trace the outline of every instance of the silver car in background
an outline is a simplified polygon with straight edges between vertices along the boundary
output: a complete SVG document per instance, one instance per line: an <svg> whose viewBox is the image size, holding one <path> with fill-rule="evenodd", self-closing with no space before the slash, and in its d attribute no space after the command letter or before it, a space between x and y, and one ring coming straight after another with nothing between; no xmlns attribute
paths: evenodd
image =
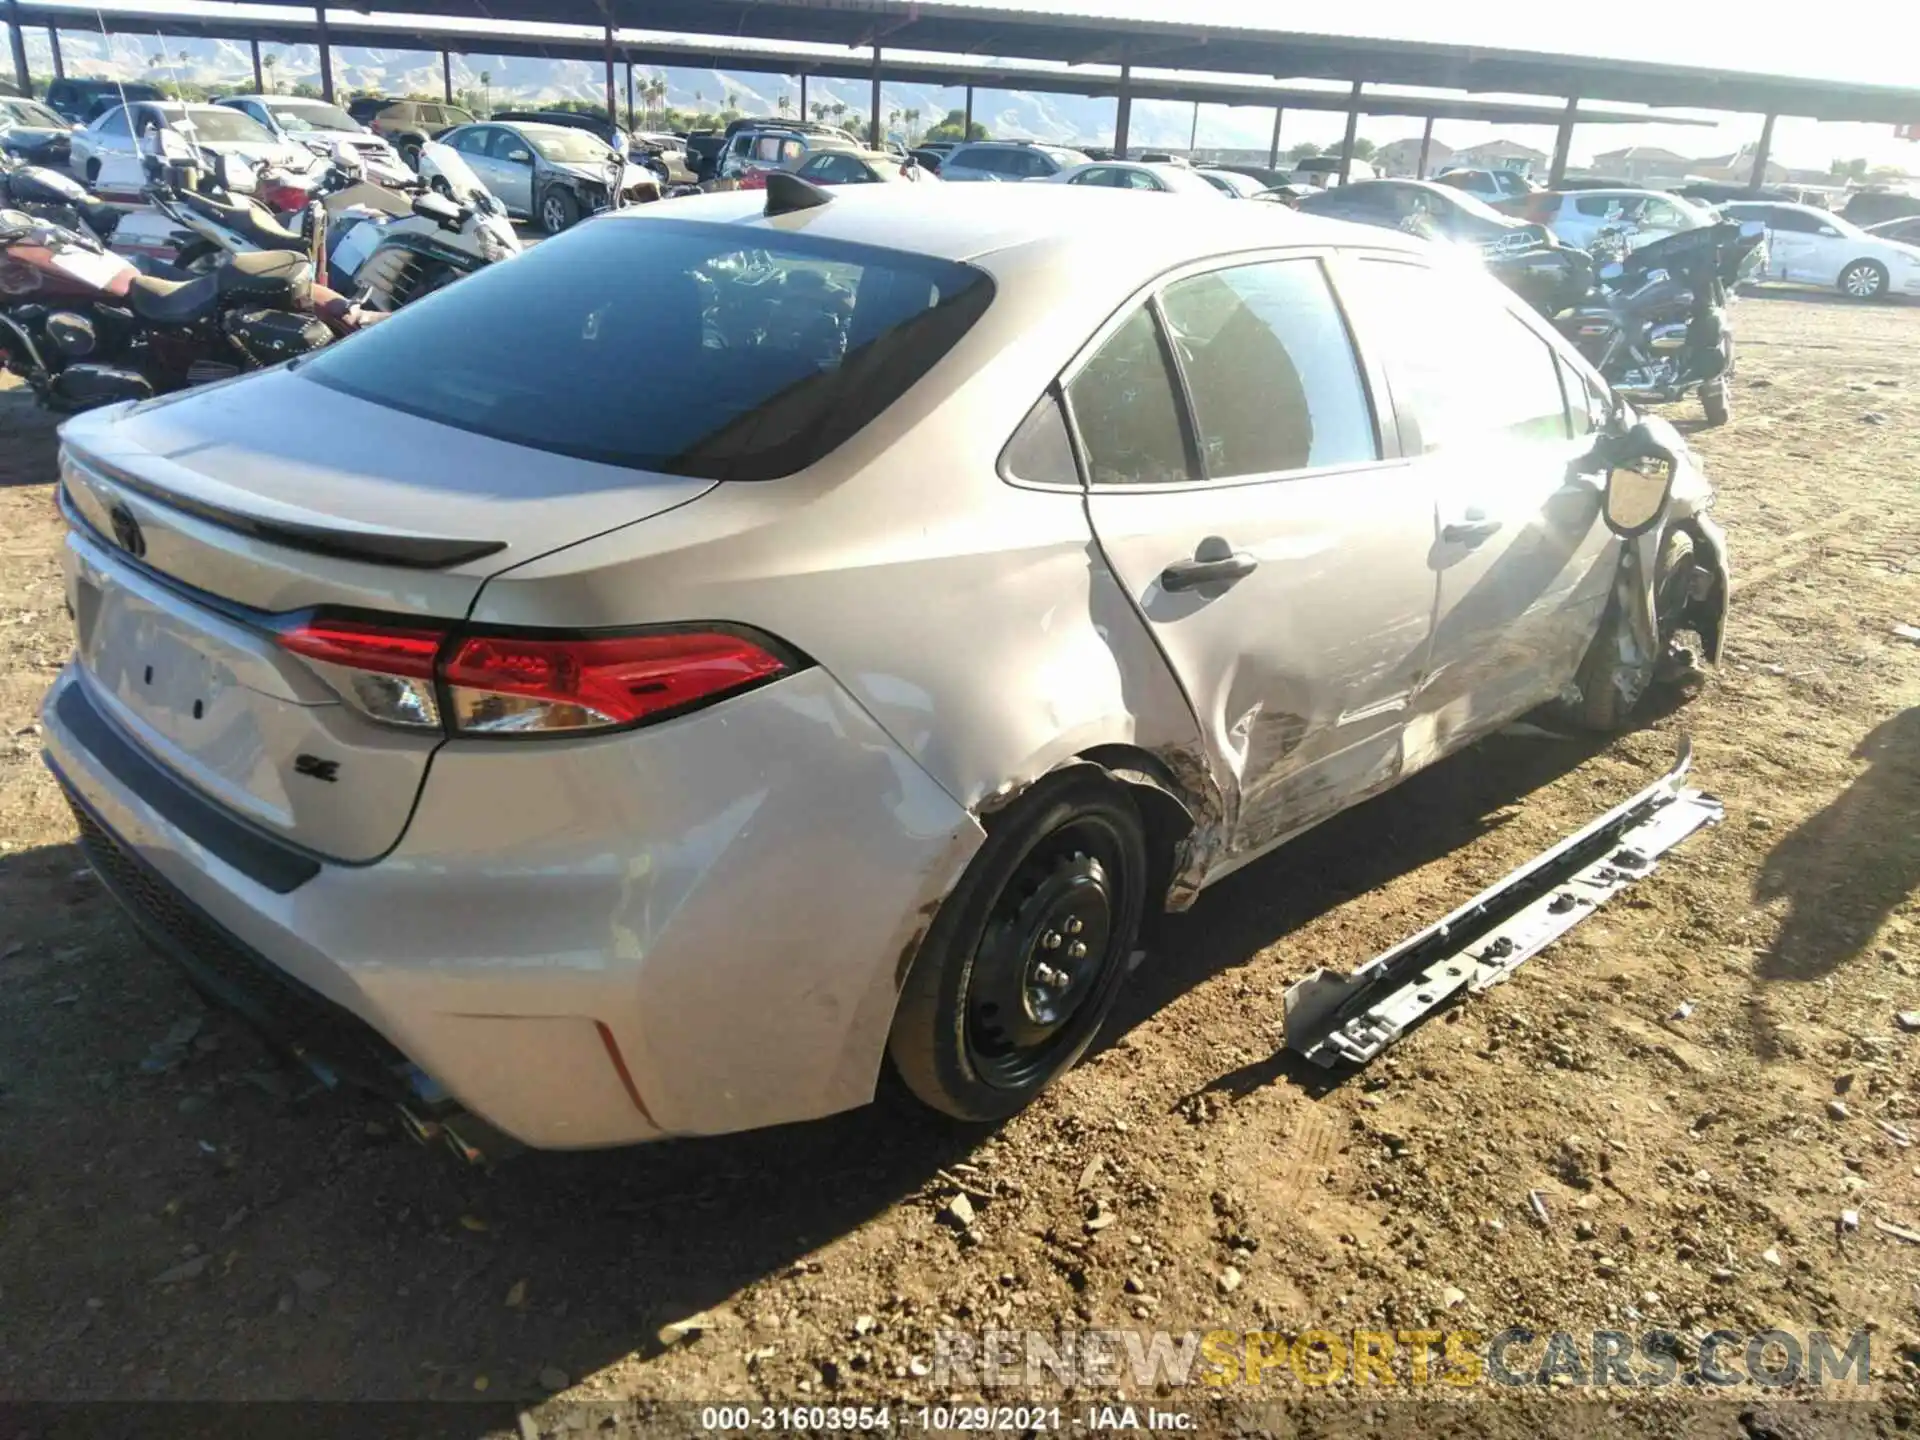
<svg viewBox="0 0 1920 1440"><path fill-rule="evenodd" d="M332 1074L468 1110L529 1145L597 1146L798 1121L862 1104L889 1064L929 1106L975 1120L1011 1114L1086 1050L1157 916L1311 826L1548 701L1618 726L1695 633L1716 659L1728 588L1708 489L1670 429L1635 427L1579 356L1504 288L1407 238L1261 207L1041 186L817 188L777 175L769 187L610 215L424 299L367 333L275 372L68 421L59 486L77 651L44 703L46 747L94 865L156 945ZM1614 464L1652 497L1627 541L1602 511Z"/></svg>

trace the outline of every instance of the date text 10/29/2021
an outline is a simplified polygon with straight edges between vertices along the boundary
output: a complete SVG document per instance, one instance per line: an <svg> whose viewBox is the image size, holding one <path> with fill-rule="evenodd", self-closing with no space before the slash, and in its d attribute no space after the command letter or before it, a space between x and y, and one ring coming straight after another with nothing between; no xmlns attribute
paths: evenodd
<svg viewBox="0 0 1920 1440"><path fill-rule="evenodd" d="M827 1433L908 1431L938 1434L985 1432L1019 1434L1142 1430L1172 1433L1191 1432L1197 1427L1192 1412L1183 1409L1118 1403L1078 1406L943 1405L908 1407L829 1405L724 1405L703 1407L699 1413L699 1428L712 1433L739 1434L754 1432Z"/></svg>

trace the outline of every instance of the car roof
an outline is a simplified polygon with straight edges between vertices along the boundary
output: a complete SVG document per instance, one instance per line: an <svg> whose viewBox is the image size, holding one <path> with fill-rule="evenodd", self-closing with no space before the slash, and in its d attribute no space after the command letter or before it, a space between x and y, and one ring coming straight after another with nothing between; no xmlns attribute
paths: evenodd
<svg viewBox="0 0 1920 1440"><path fill-rule="evenodd" d="M791 231L844 243L878 246L950 261L968 261L1023 246L1067 253L1089 252L1136 272L1142 282L1181 262L1237 251L1296 245L1353 244L1426 253L1421 243L1391 231L1296 213L1284 207L1240 207L1167 196L1145 205L1135 193L1100 188L1033 184L1029 185L927 187L871 186L839 188L830 203L772 217L764 216L764 192L748 191L685 197L668 206L638 206L621 210L595 223L688 220ZM1209 206L1205 226L1196 228L1189 202ZM1111 244L1116 226L1124 226L1129 242L1122 253Z"/></svg>

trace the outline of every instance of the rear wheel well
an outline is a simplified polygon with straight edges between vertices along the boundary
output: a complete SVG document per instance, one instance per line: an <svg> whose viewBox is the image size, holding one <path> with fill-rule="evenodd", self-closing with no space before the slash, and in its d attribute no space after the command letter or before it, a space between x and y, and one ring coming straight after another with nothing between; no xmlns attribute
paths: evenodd
<svg viewBox="0 0 1920 1440"><path fill-rule="evenodd" d="M1139 809L1147 837L1150 866L1146 928L1150 931L1159 916L1168 909L1169 894L1178 871L1182 848L1199 824L1192 802L1166 763L1156 755L1132 746L1118 744L1091 747L1076 758L1104 770L1111 780L1126 787Z"/></svg>

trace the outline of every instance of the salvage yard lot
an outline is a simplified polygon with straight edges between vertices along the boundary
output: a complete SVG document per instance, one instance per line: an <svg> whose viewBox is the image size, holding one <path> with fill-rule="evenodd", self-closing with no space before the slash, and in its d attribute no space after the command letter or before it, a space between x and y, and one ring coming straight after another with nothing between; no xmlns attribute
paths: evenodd
<svg viewBox="0 0 1920 1440"><path fill-rule="evenodd" d="M1697 700L1609 743L1511 732L1459 756L1232 878L1171 924L1092 1059L997 1133L936 1126L897 1104L779 1132L605 1154L522 1156L488 1176L409 1145L381 1107L318 1092L146 953L82 867L69 817L39 759L34 706L68 650L51 505L51 430L18 390L0 392L0 625L10 663L0 681L0 1398L539 1398L566 1385L571 1397L932 1400L932 1333L938 1328L1339 1329L1872 1328L1882 1420L1913 1414L1920 1351L1920 1251L1876 1225L1920 1228L1919 1075L1897 1012L1920 1010L1920 648L1895 627L1920 622L1920 306L1855 307L1808 293L1741 302L1734 423L1697 436L1730 538L1736 587L1727 661ZM1426 1025L1366 1071L1332 1085L1277 1056L1285 986L1314 964L1357 965L1664 771L1684 731L1696 741L1695 782L1726 800L1728 818L1498 988ZM1639 1414L1650 1434L1739 1434L1732 1415ZM945 1209L964 1189L974 1218L964 1232Z"/></svg>

